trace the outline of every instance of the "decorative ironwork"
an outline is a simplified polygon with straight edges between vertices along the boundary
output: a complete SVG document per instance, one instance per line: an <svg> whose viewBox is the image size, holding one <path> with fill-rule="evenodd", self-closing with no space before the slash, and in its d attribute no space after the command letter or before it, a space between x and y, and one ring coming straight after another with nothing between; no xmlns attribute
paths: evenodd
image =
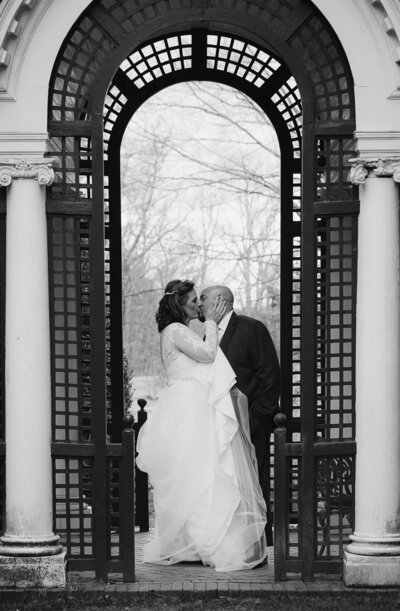
<svg viewBox="0 0 400 611"><path fill-rule="evenodd" d="M350 456L318 457L316 466L317 482L317 492L315 513L316 519L315 527L317 532L315 553L317 557L330 559L335 558L341 559L344 551L344 545L350 542L349 535L354 531L354 492L355 470L355 456Z"/></svg>
<svg viewBox="0 0 400 611"><path fill-rule="evenodd" d="M130 556L124 545L133 535L121 481L120 441L122 376L120 221L119 145L126 125L136 109L157 91L176 82L193 79L218 81L239 88L269 114L280 140L282 159L282 293L281 342L283 389L282 408L288 416L288 441L281 440L274 470L281 469L287 492L275 480L274 502L278 507L280 495L285 494L283 518L276 521L288 544L281 556L281 576L291 569L310 579L314 570L337 570L339 556L318 556L315 552L322 540L314 527L315 484L323 455L338 461L354 454L353 440L354 390L354 328L355 254L353 250L357 223L357 192L348 181L349 158L353 155L354 105L352 77L343 51L333 32L312 3L305 0L247 0L233 5L229 0L212 3L211 28L193 12L193 18L182 31L182 10L190 16L192 0L174 3L169 0L101 0L90 5L73 27L53 70L49 98L50 154L59 161L54 184L49 190L49 233L62 241L50 245L52 288L58 300L66 299L59 314L54 308L53 365L54 411L54 457L65 451L64 461L73 460L69 443L80 444L81 461L91 460L96 452L92 487L94 512L99 504L107 508L107 516L98 514L95 564L98 576L104 577L115 559ZM56 366L56 349L65 367L69 347L75 347L78 364L78 388L74 375L69 389ZM170 25L147 39L146 28L159 15L168 15ZM76 305L77 327L68 324L68 303ZM260 22L265 24L265 44L251 34ZM224 16L224 33L217 31L218 17ZM72 409L78 392L78 422ZM281 57L270 45L278 38ZM134 49L129 45L132 39L144 41ZM242 37L233 22L244 24ZM232 24L226 21L227 10L232 13ZM300 61L290 68L294 53ZM74 234L74 245L65 241ZM58 230L56 221L65 224Z"/></svg>

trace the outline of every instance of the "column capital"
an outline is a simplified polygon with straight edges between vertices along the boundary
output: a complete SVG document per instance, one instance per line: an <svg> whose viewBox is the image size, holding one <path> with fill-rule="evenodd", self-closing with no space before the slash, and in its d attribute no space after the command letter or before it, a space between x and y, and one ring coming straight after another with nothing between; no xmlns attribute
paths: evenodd
<svg viewBox="0 0 400 611"><path fill-rule="evenodd" d="M55 158L32 158L8 159L0 158L0 186L6 187L10 185L13 179L36 179L41 186L49 186L53 183L54 177L54 172L53 167L55 164Z"/></svg>
<svg viewBox="0 0 400 611"><path fill-rule="evenodd" d="M365 158L359 157L350 159L349 161L352 167L349 173L349 181L356 185L364 184L368 176L372 174L378 177L392 177L395 182L400 182L400 156L394 157L376 157L372 158L366 157Z"/></svg>

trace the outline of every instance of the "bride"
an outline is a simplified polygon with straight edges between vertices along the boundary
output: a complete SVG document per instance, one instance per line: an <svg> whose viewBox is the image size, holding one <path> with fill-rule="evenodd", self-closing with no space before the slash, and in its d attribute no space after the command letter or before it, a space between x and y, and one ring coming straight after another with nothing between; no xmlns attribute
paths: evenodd
<svg viewBox="0 0 400 611"><path fill-rule="evenodd" d="M167 387L160 392L157 404L139 433L137 445L137 466L148 473L153 487L155 511L155 529L153 539L144 547L144 562L168 565L184 561L200 561L218 571L230 571L253 568L263 562L267 554L264 531L266 520L266 510L245 428L238 421L230 391L235 384L235 375L224 355L218 347L217 321L221 319L226 308L221 298L208 313L205 323L205 340L201 339L187 324L198 317L197 297L191 281L174 280L168 283L156 314L161 345L161 357L167 378Z"/></svg>

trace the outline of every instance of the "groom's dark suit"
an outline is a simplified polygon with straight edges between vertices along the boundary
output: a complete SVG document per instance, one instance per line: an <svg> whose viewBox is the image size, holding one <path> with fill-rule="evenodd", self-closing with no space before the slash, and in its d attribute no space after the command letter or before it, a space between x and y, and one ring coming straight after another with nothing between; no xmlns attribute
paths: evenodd
<svg viewBox="0 0 400 611"><path fill-rule="evenodd" d="M270 335L264 324L255 319L240 315L233 312L220 342L220 346L235 372L237 380L237 388L246 395L248 400L251 437L256 453L258 465L260 483L267 506L267 515L268 521L266 531L268 545L272 545L272 523L270 507L270 472L269 445L270 435L273 429L273 417L279 410L280 378L280 368L275 348Z"/></svg>

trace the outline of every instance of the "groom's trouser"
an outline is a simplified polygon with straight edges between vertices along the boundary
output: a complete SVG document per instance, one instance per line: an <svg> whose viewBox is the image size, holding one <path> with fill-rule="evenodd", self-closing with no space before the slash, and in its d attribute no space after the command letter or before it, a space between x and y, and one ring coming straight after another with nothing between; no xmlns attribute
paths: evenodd
<svg viewBox="0 0 400 611"><path fill-rule="evenodd" d="M266 532L267 546L273 546L272 516L270 498L270 437L273 430L272 426L267 423L259 422L251 435L251 440L255 448L258 467L259 481L266 504L267 512L267 523L265 531Z"/></svg>

